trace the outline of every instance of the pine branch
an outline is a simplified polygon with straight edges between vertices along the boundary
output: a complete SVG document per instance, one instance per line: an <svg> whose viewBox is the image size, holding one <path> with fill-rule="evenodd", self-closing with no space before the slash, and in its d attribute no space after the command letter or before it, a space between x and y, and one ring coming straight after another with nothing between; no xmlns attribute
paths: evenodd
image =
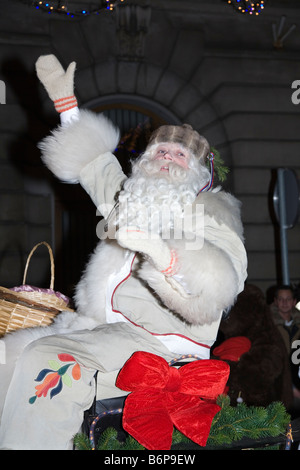
<svg viewBox="0 0 300 470"><path fill-rule="evenodd" d="M74 436L73 441L74 447L78 450L92 450L92 447L90 442L88 436L82 433L79 433Z"/></svg>
<svg viewBox="0 0 300 470"><path fill-rule="evenodd" d="M230 170L226 165L225 167L224 161L221 157L219 151L213 147L211 147L210 150L214 157L214 170L220 182L224 182L225 181ZM209 159L207 163L209 167Z"/></svg>
<svg viewBox="0 0 300 470"><path fill-rule="evenodd" d="M224 406L214 419L211 428L208 440L206 445L217 445L228 444L246 437L253 439L257 439L271 436L274 437L285 433L290 418L281 402L275 402L266 407L247 407L244 403L240 404L235 407L228 406Z"/></svg>
<svg viewBox="0 0 300 470"><path fill-rule="evenodd" d="M243 438L258 439L268 437L276 437L280 435L285 435L287 427L290 421L290 416L286 411L284 405L280 402L273 402L267 407L262 407L248 406L243 403L239 404L235 407L230 406L230 400L228 396L220 395L217 400L217 404L221 406L221 410L214 417L207 442L207 446L221 446L225 444L230 444ZM108 428L100 435L97 446L97 450L145 450L139 443L129 435L124 443L117 440L117 431L112 428ZM88 437L83 434L77 434L74 438L74 446L79 450L91 450L91 446ZM191 441L178 430L174 428L172 444L190 443Z"/></svg>

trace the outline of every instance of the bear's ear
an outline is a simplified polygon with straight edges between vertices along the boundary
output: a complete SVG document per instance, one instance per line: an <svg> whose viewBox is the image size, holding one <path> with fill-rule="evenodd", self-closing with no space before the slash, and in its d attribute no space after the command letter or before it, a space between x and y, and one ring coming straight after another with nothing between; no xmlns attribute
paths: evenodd
<svg viewBox="0 0 300 470"><path fill-rule="evenodd" d="M260 288L259 289L256 285L250 284L246 284L244 289L243 293L250 301L259 303L261 305L265 305L266 303L266 299L263 293Z"/></svg>

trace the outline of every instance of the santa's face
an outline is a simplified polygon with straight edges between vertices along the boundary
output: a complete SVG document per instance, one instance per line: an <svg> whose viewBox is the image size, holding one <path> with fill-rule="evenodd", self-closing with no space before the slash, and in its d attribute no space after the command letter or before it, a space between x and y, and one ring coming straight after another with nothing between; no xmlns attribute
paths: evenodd
<svg viewBox="0 0 300 470"><path fill-rule="evenodd" d="M187 150L179 144L173 143L165 143L158 145L152 159L155 161L161 161L161 166L159 167L159 171L165 173L169 173L169 167L170 163L175 164L187 170L189 164L190 156L188 150Z"/></svg>
<svg viewBox="0 0 300 470"><path fill-rule="evenodd" d="M181 218L185 207L193 203L199 191L210 179L209 170L203 165L199 161L189 150L179 144L173 143L160 143L147 148L145 152L132 165L132 175L124 182L124 187L119 196L119 214L118 225L137 225L153 232L159 232L163 227L159 224L164 223L164 227L173 227L173 221L175 217ZM170 217L169 222L165 219L167 213Z"/></svg>

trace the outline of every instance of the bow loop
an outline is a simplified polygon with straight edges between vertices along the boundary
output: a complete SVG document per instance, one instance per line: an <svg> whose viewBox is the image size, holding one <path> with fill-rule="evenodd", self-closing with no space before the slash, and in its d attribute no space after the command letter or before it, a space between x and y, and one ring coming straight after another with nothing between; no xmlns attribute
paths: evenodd
<svg viewBox="0 0 300 470"><path fill-rule="evenodd" d="M168 381L169 369L168 363L161 357L156 355L140 351L138 351L131 356L131 357L125 364L118 374L116 385L123 390L128 391L132 391L153 388L160 389L164 389Z"/></svg>
<svg viewBox="0 0 300 470"><path fill-rule="evenodd" d="M181 393L197 396L200 396L204 399L214 400L219 395L223 393L229 374L229 367L223 361L210 359L206 360L206 359L189 363L180 368L181 378Z"/></svg>

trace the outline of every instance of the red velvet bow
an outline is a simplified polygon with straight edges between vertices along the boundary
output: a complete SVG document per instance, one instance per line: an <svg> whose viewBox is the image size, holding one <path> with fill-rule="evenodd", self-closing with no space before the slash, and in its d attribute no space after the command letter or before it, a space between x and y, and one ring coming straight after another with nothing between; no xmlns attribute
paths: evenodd
<svg viewBox="0 0 300 470"><path fill-rule="evenodd" d="M213 418L220 408L214 401L224 390L229 374L229 367L227 363L217 360L202 360L191 362L178 369L170 366L163 358L147 352L135 352L125 364L119 373L116 384L120 389L133 392L126 397L123 413L123 428L146 448L150 450L169 450L172 442L173 425L186 436L201 446L205 446Z"/></svg>

